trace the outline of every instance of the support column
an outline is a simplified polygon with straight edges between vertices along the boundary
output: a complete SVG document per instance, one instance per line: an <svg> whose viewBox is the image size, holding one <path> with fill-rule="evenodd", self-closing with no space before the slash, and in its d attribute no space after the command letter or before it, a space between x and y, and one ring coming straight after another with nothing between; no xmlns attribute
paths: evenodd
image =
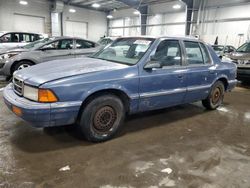
<svg viewBox="0 0 250 188"><path fill-rule="evenodd" d="M148 6L146 5L142 5L144 6L139 7L139 10L141 14L140 18L141 26L141 35L146 35L147 28L147 24L148 10Z"/></svg>
<svg viewBox="0 0 250 188"><path fill-rule="evenodd" d="M185 33L186 35L190 35L191 26L192 22L193 6L193 0L182 0L186 5L187 9L186 10L186 26Z"/></svg>

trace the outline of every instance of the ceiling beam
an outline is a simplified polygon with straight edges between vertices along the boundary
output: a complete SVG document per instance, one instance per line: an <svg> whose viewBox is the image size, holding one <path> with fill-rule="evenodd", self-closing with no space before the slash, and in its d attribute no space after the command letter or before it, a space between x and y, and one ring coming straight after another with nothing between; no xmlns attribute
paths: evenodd
<svg viewBox="0 0 250 188"><path fill-rule="evenodd" d="M107 2L103 0L96 0L94 1L90 0L88 1L84 0L86 1L81 1L80 3L80 1L76 4L86 5L90 5L94 3L96 3Z"/></svg>
<svg viewBox="0 0 250 188"><path fill-rule="evenodd" d="M129 6L129 7L136 8L136 9L140 6L140 2L142 1L139 0L115 0L121 2Z"/></svg>

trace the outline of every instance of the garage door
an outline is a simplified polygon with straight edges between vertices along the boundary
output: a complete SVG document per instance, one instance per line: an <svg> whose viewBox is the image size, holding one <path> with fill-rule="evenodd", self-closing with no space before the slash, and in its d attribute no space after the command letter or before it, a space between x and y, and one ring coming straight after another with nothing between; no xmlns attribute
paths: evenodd
<svg viewBox="0 0 250 188"><path fill-rule="evenodd" d="M15 31L31 32L40 33L45 33L45 18L43 17L37 17L33 16L25 15L14 14L14 27Z"/></svg>
<svg viewBox="0 0 250 188"><path fill-rule="evenodd" d="M87 23L83 22L68 21L67 20L65 24L66 29L65 34L67 36L76 37L87 38Z"/></svg>

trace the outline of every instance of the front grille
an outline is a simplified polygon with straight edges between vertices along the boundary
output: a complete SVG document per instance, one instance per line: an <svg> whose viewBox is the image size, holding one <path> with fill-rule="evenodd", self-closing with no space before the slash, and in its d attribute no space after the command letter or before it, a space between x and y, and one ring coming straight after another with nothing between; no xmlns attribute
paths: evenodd
<svg viewBox="0 0 250 188"><path fill-rule="evenodd" d="M13 77L13 86L15 93L16 93L21 96L23 95L23 81L20 79L16 77Z"/></svg>

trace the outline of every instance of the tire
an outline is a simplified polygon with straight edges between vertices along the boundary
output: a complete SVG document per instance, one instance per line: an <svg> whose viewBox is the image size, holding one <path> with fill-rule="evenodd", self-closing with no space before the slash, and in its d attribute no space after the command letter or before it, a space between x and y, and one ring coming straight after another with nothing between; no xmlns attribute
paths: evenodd
<svg viewBox="0 0 250 188"><path fill-rule="evenodd" d="M21 69L29 67L33 65L33 63L29 61L21 61L19 62L15 65L12 73L13 73L18 70L22 70Z"/></svg>
<svg viewBox="0 0 250 188"><path fill-rule="evenodd" d="M223 102L225 91L225 87L223 83L224 82L218 81L213 85L208 97L204 100L202 100L202 102L203 106L209 110L214 110L218 108Z"/></svg>
<svg viewBox="0 0 250 188"><path fill-rule="evenodd" d="M95 98L88 103L82 111L81 113L79 125L84 136L88 141L97 142L102 142L111 139L117 133L119 129L122 125L124 121L125 115L125 108L123 102L116 96L111 94L107 94L107 95L100 96Z"/></svg>

